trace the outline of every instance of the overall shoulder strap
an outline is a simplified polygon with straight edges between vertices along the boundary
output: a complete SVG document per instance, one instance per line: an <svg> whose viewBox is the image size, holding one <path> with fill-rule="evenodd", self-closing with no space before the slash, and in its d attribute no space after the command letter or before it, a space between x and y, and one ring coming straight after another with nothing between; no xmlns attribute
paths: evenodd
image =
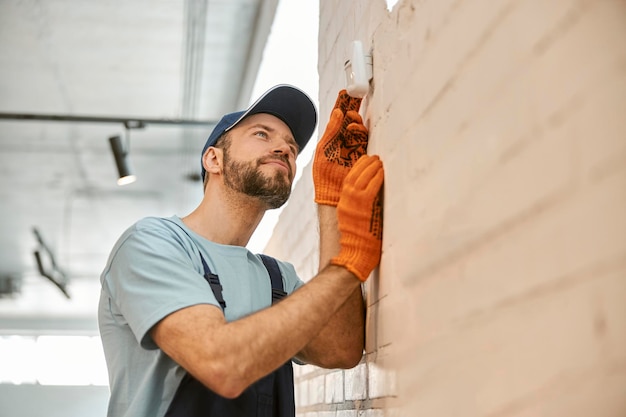
<svg viewBox="0 0 626 417"><path fill-rule="evenodd" d="M191 237L187 231L175 222L167 218L162 218L162 219L175 225L181 229L190 239L196 247L202 263L204 272L204 277L209 284L213 292L216 299L224 311L226 307L226 303L224 299L222 294L223 288L220 282L218 275L212 273L202 254L196 244Z"/></svg>
<svg viewBox="0 0 626 417"><path fill-rule="evenodd" d="M282 275L279 268L277 261L272 257L262 254L260 254L261 259L269 273L272 287L272 304L276 303L285 297L287 294L284 290L282 279Z"/></svg>

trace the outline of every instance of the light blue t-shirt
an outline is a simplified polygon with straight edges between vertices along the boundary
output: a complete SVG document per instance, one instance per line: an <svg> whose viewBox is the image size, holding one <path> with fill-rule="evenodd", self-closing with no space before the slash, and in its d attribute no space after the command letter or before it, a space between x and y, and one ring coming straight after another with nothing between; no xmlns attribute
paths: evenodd
<svg viewBox="0 0 626 417"><path fill-rule="evenodd" d="M159 417L165 414L185 371L158 348L149 334L152 327L169 314L186 307L201 304L220 306L205 278L199 250L213 273L218 275L226 302L225 315L227 321L233 321L265 308L271 306L271 283L269 275L260 258L243 247L222 245L211 242L191 231L177 216L166 219L152 217L141 220L124 232L114 247L101 277L102 287L98 313L100 330L108 369L111 393L108 415L112 417ZM303 284L291 264L279 261L285 292L291 293Z"/></svg>

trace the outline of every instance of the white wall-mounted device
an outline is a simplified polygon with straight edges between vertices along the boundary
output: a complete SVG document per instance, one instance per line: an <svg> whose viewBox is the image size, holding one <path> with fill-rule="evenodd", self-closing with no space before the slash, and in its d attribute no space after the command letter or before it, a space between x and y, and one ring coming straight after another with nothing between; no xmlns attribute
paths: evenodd
<svg viewBox="0 0 626 417"><path fill-rule="evenodd" d="M346 79L346 89L348 94L353 97L362 98L369 92L369 82L372 77L372 56L364 53L363 46L360 41L353 41L350 46L350 55L344 64L344 68Z"/></svg>

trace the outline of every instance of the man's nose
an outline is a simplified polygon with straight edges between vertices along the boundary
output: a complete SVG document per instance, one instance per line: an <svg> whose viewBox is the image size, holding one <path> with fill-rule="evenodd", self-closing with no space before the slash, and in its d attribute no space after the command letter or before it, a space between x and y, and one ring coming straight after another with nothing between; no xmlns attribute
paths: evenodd
<svg viewBox="0 0 626 417"><path fill-rule="evenodd" d="M290 151L290 149L289 145L285 142L281 141L281 143L277 143L274 148L273 151L273 153L280 154L288 154Z"/></svg>

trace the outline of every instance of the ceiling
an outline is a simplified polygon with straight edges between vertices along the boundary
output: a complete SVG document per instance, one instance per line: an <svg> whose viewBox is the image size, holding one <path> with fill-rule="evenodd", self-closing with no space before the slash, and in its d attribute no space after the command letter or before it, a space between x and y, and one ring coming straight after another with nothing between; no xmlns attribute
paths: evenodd
<svg viewBox="0 0 626 417"><path fill-rule="evenodd" d="M199 152L213 122L223 114L247 106L276 8L278 0L111 0L92 2L73 0L1 0L0 5L0 294L0 333L94 332L99 275L114 243L123 230L139 218L152 215L186 214L200 201L202 189L199 180ZM120 134L127 148L137 182L121 187L116 184L117 173L108 138ZM44 274L63 284L70 298L40 273L33 252L39 252ZM132 129L143 120L145 127Z"/></svg>

